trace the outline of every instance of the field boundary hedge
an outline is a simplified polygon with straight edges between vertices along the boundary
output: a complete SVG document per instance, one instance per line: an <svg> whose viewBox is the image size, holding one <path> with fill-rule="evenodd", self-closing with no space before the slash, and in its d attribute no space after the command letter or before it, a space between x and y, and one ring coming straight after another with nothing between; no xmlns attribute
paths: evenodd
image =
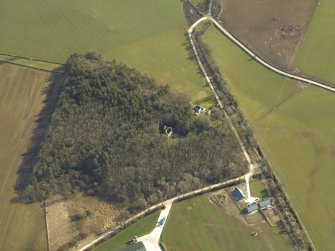
<svg viewBox="0 0 335 251"><path fill-rule="evenodd" d="M21 56L15 55L14 54L0 53L0 55L14 57L22 59L26 59L32 61L41 62L53 64L60 65L60 66L64 65L66 65L58 62L56 62L50 61L38 59Z"/></svg>
<svg viewBox="0 0 335 251"><path fill-rule="evenodd" d="M264 174L267 174L270 179L270 187L273 196L279 205L279 210L282 222L287 233L290 237L292 241L309 250L315 250L314 246L310 238L297 213L292 206L288 196L283 190L277 177L273 172L270 165L264 156L247 122L238 107L237 102L232 103L228 102L228 104L235 104L231 111L240 118L237 120L242 122L236 126L242 135L246 135L251 139L245 142L247 149L258 149L262 153L256 152L258 158L262 160L262 170ZM229 91L225 86L227 84L225 80L219 72L219 69L215 62L207 45L202 41L202 36L209 26L204 26L200 31L196 31L195 39L195 43L198 48L198 53L202 55L200 57L204 62L203 64L209 74L210 78L214 80L215 86L214 88L222 87L218 93L219 97L222 98L222 93L227 99L233 98ZM212 74L218 72L218 76Z"/></svg>
<svg viewBox="0 0 335 251"><path fill-rule="evenodd" d="M12 62L5 60L0 59L0 62L3 62L4 63L13 65L21 67L29 68L29 69L41 71L50 73L55 71L49 70L48 70L36 67L26 65Z"/></svg>

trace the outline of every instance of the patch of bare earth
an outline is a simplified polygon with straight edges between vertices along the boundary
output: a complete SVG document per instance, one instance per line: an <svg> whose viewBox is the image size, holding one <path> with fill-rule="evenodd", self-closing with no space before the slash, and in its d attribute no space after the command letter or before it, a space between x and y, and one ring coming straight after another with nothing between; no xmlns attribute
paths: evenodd
<svg viewBox="0 0 335 251"><path fill-rule="evenodd" d="M50 205L46 207L47 215L47 220L49 241L50 251L58 250L62 247L64 247L72 241L78 241L81 239L94 236L107 230L117 225L116 217L120 214L120 210L115 206L100 200L94 197L88 197L81 194L78 194L67 200L63 200L60 198L53 198L53 203L49 203Z"/></svg>
<svg viewBox="0 0 335 251"><path fill-rule="evenodd" d="M227 214L231 215L242 222L242 223L247 225L247 223L245 219L241 214L240 210L235 204L230 195L228 190L224 189L223 190L219 190L219 191L214 193L209 196L209 201L213 203L223 209Z"/></svg>
<svg viewBox="0 0 335 251"><path fill-rule="evenodd" d="M264 59L276 66L286 69L290 66L295 54L301 43L308 26L317 6L317 0L239 0L225 0L223 3L223 11L220 17L223 26Z"/></svg>
<svg viewBox="0 0 335 251"><path fill-rule="evenodd" d="M183 7L186 19L189 26L190 26L194 23L199 19L202 17L202 16L197 9L196 9L192 3L186 0L183 0Z"/></svg>
<svg viewBox="0 0 335 251"><path fill-rule="evenodd" d="M263 215L267 218L268 221L271 226L275 226L279 225L281 220L279 215L275 209L273 208L268 208L264 210L262 210Z"/></svg>

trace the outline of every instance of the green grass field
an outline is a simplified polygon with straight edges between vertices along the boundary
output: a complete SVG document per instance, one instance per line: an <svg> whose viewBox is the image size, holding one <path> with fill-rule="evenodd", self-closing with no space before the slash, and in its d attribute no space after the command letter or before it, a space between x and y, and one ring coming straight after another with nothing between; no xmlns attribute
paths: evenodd
<svg viewBox="0 0 335 251"><path fill-rule="evenodd" d="M331 0L319 0L319 5L309 27L303 43L298 53L294 62L294 66L300 69L304 72L332 82L335 83L335 73L334 69L335 59L335 49L334 45L335 39L335 30L333 26L335 19L335 1Z"/></svg>
<svg viewBox="0 0 335 251"><path fill-rule="evenodd" d="M253 61L250 57L229 41L214 28L212 28L206 33L205 42L209 44L215 59L221 68L225 78L232 84L229 86L233 94L238 94L237 100L241 107L248 107L248 111L245 111L250 123L252 123L268 114L274 109L283 103L297 92L297 87L293 85L289 81L278 75L274 74Z"/></svg>
<svg viewBox="0 0 335 251"><path fill-rule="evenodd" d="M251 179L250 184L251 196L260 198L260 199L269 197L268 196L268 194L266 188L263 183L258 180Z"/></svg>
<svg viewBox="0 0 335 251"><path fill-rule="evenodd" d="M48 71L52 71L60 67L60 65L52 63L48 63L40 61L36 61L27 59L9 56L4 55L0 55L0 62L12 63L15 64L24 66L33 67L39 69Z"/></svg>
<svg viewBox="0 0 335 251"><path fill-rule="evenodd" d="M113 251L118 248L121 247L125 246L127 242L134 238L134 236L140 237L148 233L152 230L154 229L157 220L159 216L160 211L157 211L143 218L137 222L128 227L110 239L104 242L92 250L99 251Z"/></svg>
<svg viewBox="0 0 335 251"><path fill-rule="evenodd" d="M46 236L43 211L37 203L27 205L17 202L12 201L16 196L14 188L17 178L17 171L22 162L23 155L27 151L32 135L33 129L37 126L35 122L39 113L43 106L43 101L44 97L43 91L47 85L46 80L48 74L6 64L0 64L0 116L1 120L0 127L0 227L0 250L9 250L13 251L22 250L43 251L47 249Z"/></svg>
<svg viewBox="0 0 335 251"><path fill-rule="evenodd" d="M206 195L180 202L174 205L168 219L166 227L163 233L163 242L168 250L179 251L191 250L194 251L223 251L227 250L232 251L247 251L262 250L266 251L275 250L290 250L288 237L284 234L280 234L276 228L272 228L266 223L261 223L252 226L248 226L243 222L233 216L227 214L220 208L209 201ZM254 230L258 233L258 237L252 237L251 234Z"/></svg>
<svg viewBox="0 0 335 251"><path fill-rule="evenodd" d="M186 48L189 44L185 33L187 29L181 1L177 0L143 0L139 1L127 0L98 0L94 1L88 0L19 0L15 1L9 0L0 0L1 9L0 22L0 52L63 63L71 53L76 52L82 53L91 50L97 51L109 59L115 59L137 69L162 83L168 83L177 90L183 91L191 97L194 102L198 101L197 95L203 98L211 94L200 72L196 63L192 58L194 54Z"/></svg>
<svg viewBox="0 0 335 251"><path fill-rule="evenodd" d="M229 80L229 87L237 99L242 110L250 123L259 143L279 178L293 205L298 213L312 240L318 250L332 250L335 242L335 218L333 214L335 207L335 202L329 199L329 190L332 186L335 175L334 169L335 163L335 94L315 87L298 88L296 84L262 68L257 62L248 61L248 57L215 29L213 28L207 32L205 39L212 50L214 57L221 68L222 72Z"/></svg>

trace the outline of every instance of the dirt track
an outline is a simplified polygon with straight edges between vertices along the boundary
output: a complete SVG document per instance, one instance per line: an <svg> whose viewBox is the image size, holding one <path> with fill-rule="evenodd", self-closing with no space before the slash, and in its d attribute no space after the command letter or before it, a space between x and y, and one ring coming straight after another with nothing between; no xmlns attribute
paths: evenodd
<svg viewBox="0 0 335 251"><path fill-rule="evenodd" d="M250 0L225 0L223 6L223 12L220 19L224 27L245 44L252 48L256 53L269 62L280 67L285 68L290 65L295 53L301 42L316 8L317 4L317 0Z"/></svg>

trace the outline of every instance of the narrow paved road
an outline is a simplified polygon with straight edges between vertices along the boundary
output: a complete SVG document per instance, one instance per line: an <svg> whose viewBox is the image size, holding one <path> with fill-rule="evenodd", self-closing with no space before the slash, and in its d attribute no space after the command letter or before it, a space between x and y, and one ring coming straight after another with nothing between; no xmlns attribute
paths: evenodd
<svg viewBox="0 0 335 251"><path fill-rule="evenodd" d="M251 196L250 190L249 181L254 172L254 164L253 164L249 155L232 121L224 109L223 110L224 107L219 97L218 96L216 91L205 69L198 53L193 40L192 35L194 28L202 22L207 20L211 20L213 19L209 16L205 16L201 18L191 26L188 30L188 34L192 48L196 57L199 66L206 80L212 91L219 106L222 110L226 119L227 119L229 125L234 134L243 153L248 163L249 168L249 172L245 175L245 179L247 190L247 197L246 201L251 203L256 199Z"/></svg>
<svg viewBox="0 0 335 251"><path fill-rule="evenodd" d="M241 182L246 179L244 174L243 176L235 178L222 182L202 188L189 192L182 194L170 199L163 202L157 204L143 211L132 217L123 223L128 224L137 220L146 215L149 211L156 210L165 205L165 209L163 209L158 219L165 217L166 219L162 226L164 227L168 217L171 208L173 203L181 199L183 199L200 194L203 194L217 189L222 188L231 184L235 184ZM150 248L150 250L161 251L160 247L157 243L157 239L159 239L162 233L163 229L156 226L154 230L148 235L138 238L144 240L146 247ZM95 245L95 244L111 235L116 230L111 230L103 234L92 241L91 241L82 247L78 248L79 251L87 250ZM250 170L248 174L252 174Z"/></svg>
<svg viewBox="0 0 335 251"><path fill-rule="evenodd" d="M146 235L139 238L138 237L138 241L142 241L147 250L148 251L159 251L161 250L159 245L161 236L162 233L168 218L174 200L173 199L167 201L163 203L165 207L161 212L157 221L156 226L153 230L153 231ZM159 223L161 220L165 221L161 224L159 224Z"/></svg>
<svg viewBox="0 0 335 251"><path fill-rule="evenodd" d="M210 16L205 16L201 18L191 26L188 30L189 36L193 32L196 26L205 21L210 21L226 36L233 42L237 45L254 59L261 64L272 71L289 78L310 84L327 90L333 92L335 92L335 88L324 84L314 80L289 73L275 67L271 65L258 56L250 49L241 42L236 38L229 32L218 23L215 19Z"/></svg>

